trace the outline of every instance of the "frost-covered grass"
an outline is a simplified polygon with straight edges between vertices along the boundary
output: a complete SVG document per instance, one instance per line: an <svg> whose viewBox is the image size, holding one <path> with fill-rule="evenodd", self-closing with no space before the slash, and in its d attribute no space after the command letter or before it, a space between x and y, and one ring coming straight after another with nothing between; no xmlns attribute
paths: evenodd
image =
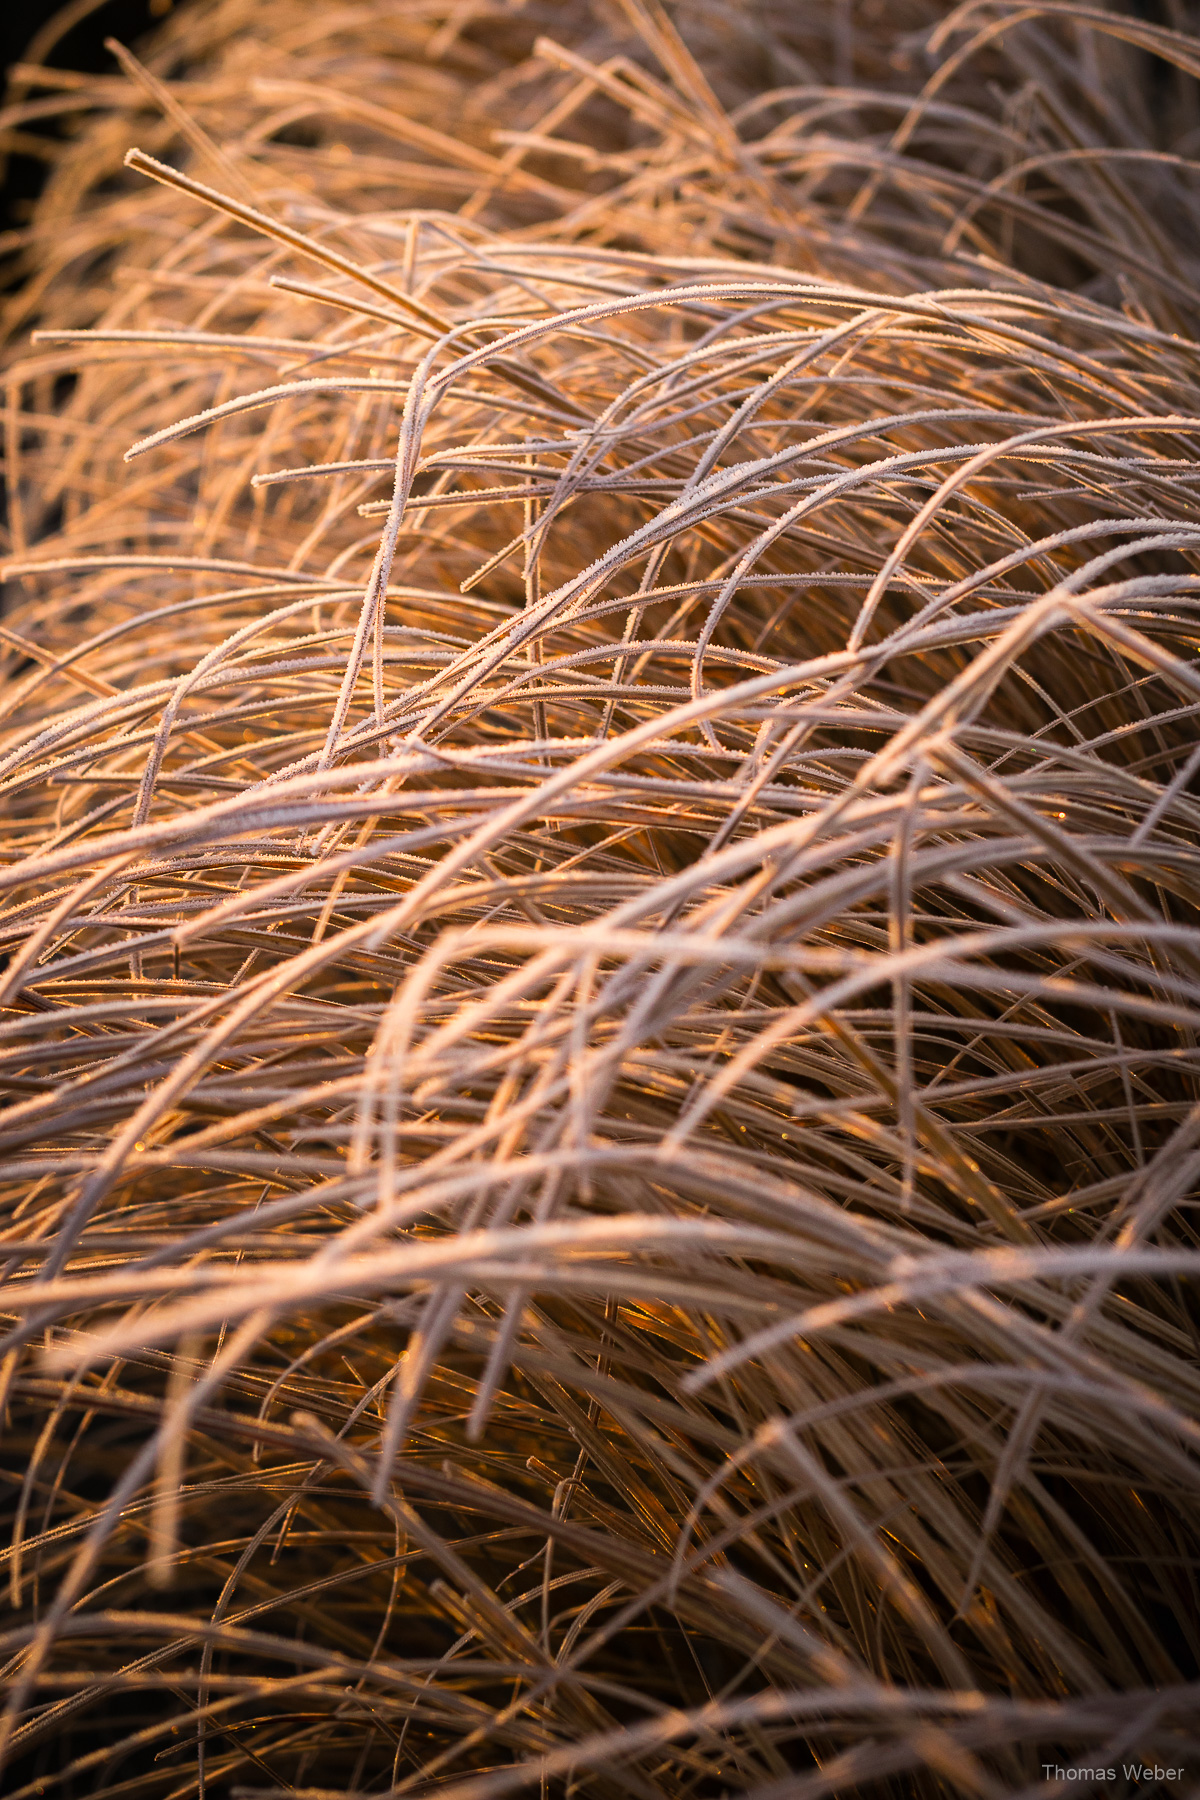
<svg viewBox="0 0 1200 1800"><path fill-rule="evenodd" d="M1194 40L1088 7L619 6L217 0L183 7L121 81L22 76L7 120L21 130L56 104L92 110L58 156L8 315L9 534L0 990L6 1452L15 1480L4 1664L9 1795L530 1795L685 1800L1082 1793L1124 1761L1200 1770L1198 1657L1200 1012L1200 555Z"/></svg>

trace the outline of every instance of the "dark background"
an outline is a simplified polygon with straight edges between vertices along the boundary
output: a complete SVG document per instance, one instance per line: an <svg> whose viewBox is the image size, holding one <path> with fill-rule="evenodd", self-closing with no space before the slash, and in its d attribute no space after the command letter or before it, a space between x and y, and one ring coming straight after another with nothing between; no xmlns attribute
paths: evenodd
<svg viewBox="0 0 1200 1800"><path fill-rule="evenodd" d="M49 59L51 64L97 70L110 68L111 60L102 49L105 36L117 36L123 40L142 33L171 7L160 4L156 12L152 10L151 0L104 0L90 15L73 28ZM63 6L63 0L9 0L0 10L0 51L5 67L20 59L29 41Z"/></svg>
<svg viewBox="0 0 1200 1800"><path fill-rule="evenodd" d="M155 24L171 7L168 0L104 0L65 34L45 60L52 65L102 73L116 68L112 58L104 48L104 40L111 36L131 44ZM0 57L6 82L8 67L21 60L31 39L63 8L63 0L0 0ZM44 170L36 158L12 156L4 161L0 183L0 232L23 224L30 199L37 193Z"/></svg>

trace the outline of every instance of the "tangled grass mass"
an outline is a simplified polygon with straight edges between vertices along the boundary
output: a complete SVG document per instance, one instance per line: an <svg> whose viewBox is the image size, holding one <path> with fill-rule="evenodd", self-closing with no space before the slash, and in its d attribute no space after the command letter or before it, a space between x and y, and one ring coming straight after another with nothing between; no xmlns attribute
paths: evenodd
<svg viewBox="0 0 1200 1800"><path fill-rule="evenodd" d="M4 1451L9 1487L2 1732L7 1797L744 1800L1200 1792L1200 663L1200 45L1183 8L1005 0L675 0L188 0L105 77L51 68L52 29L13 74L4 140L52 163L6 303L0 1034ZM1124 1764L1180 1771L1138 1785Z"/></svg>

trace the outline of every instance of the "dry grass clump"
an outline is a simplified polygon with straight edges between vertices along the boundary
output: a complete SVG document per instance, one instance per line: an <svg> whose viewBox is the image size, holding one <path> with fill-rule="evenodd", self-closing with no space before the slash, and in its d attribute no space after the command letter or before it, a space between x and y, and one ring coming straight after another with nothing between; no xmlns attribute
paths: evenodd
<svg viewBox="0 0 1200 1800"><path fill-rule="evenodd" d="M7 1447L14 1484L4 1726L10 1795L540 1795L667 1800L1085 1792L1121 1761L1200 1768L1198 1325L1200 349L1195 339L1189 89L1169 75L1145 119L1128 79L1148 46L1194 72L1196 42L1087 6L925 8L556 6L215 0L183 10L122 82L36 78L99 114L59 155L11 322L43 333L7 370L12 602L5 617L2 1060Z"/></svg>

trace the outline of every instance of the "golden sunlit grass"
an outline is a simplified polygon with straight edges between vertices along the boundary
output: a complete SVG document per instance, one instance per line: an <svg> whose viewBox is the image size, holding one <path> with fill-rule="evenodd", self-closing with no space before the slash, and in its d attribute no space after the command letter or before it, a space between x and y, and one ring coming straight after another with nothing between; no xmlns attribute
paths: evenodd
<svg viewBox="0 0 1200 1800"><path fill-rule="evenodd" d="M19 68L4 125L66 120L9 305L5 448L9 481L0 1004L6 1435L13 1490L4 1731L10 1796L531 1795L684 1800L1087 1792L1087 1771L1139 1760L1200 1771L1198 1342L1200 350L1196 334L1197 40L1094 6L488 4L215 0L182 7L117 78Z"/></svg>

